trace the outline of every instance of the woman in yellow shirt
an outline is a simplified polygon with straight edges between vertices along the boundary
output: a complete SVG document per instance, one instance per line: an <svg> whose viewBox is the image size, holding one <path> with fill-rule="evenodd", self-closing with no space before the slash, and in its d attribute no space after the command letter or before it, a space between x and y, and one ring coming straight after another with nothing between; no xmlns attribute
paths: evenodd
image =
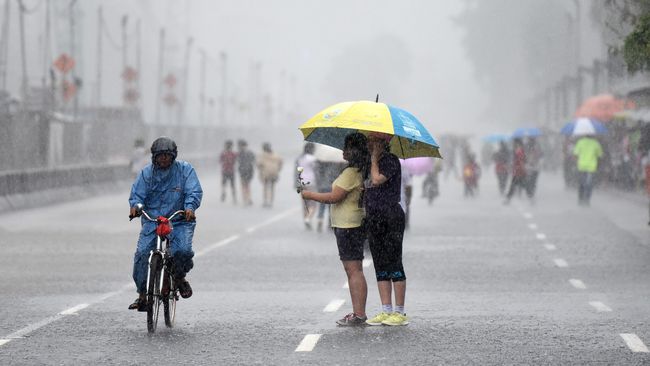
<svg viewBox="0 0 650 366"><path fill-rule="evenodd" d="M331 223L336 237L339 255L347 276L352 304L353 312L338 320L337 324L344 326L364 326L367 319L365 310L367 295L367 285L362 266L364 243L367 234L362 226L364 216L363 193L363 182L368 176L370 157L367 146L367 139L362 133L353 133L346 136L343 152L343 158L349 163L333 183L331 192L320 193L311 191L302 191L302 199L331 204Z"/></svg>

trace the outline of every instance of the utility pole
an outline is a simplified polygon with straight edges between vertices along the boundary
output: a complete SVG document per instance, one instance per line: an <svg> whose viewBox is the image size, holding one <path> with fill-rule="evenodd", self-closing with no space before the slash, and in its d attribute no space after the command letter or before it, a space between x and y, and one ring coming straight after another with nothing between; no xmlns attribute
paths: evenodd
<svg viewBox="0 0 650 366"><path fill-rule="evenodd" d="M70 55L74 60L76 55L75 44L75 24L74 7L77 0L71 0L69 7L70 47ZM75 92L73 98L73 112L74 120L76 121L78 113L78 96L79 90L77 89L79 86L77 80L76 68L72 68L71 72L72 80L73 84L75 88Z"/></svg>
<svg viewBox="0 0 650 366"><path fill-rule="evenodd" d="M22 0L18 0L19 4L19 15L21 47L22 78L21 87L21 92L23 104L25 102L27 95L27 86L28 86L26 53L25 34L24 18L25 8Z"/></svg>
<svg viewBox="0 0 650 366"><path fill-rule="evenodd" d="M206 69L206 55L205 50L201 49L200 52L201 56L200 77L200 89L199 93L200 107L200 121L201 126L205 126L205 112L206 98L205 91Z"/></svg>
<svg viewBox="0 0 650 366"><path fill-rule="evenodd" d="M98 19L97 42L97 46L96 85L96 106L99 107L101 106L101 101L102 97L101 93L102 89L102 59L103 57L102 52L103 30L103 7L100 5L98 8Z"/></svg>
<svg viewBox="0 0 650 366"><path fill-rule="evenodd" d="M186 43L185 56L184 60L183 81L182 80L183 85L182 98L181 103L178 109L178 125L185 123L185 114L187 102L187 95L189 80L189 68L191 48L193 43L193 37L188 37Z"/></svg>
<svg viewBox="0 0 650 366"><path fill-rule="evenodd" d="M222 79L221 77L222 87L220 103L220 119L219 123L226 127L226 121L228 116L227 113L228 95L227 64L227 56L226 52L220 52L221 65L221 69Z"/></svg>
<svg viewBox="0 0 650 366"><path fill-rule="evenodd" d="M160 113L162 97L162 83L164 68L164 62L165 40L165 28L161 28L159 36L159 52L158 73L156 81L157 89L156 107L155 118L155 122L153 123L160 124Z"/></svg>
<svg viewBox="0 0 650 366"><path fill-rule="evenodd" d="M128 63L128 54L127 33L128 15L124 14L121 21L122 35L122 65L123 65L121 74L123 86L123 90L122 95L123 105L126 107L128 105L126 95L128 86L127 85L127 81L126 74Z"/></svg>
<svg viewBox="0 0 650 366"><path fill-rule="evenodd" d="M4 16L2 26L2 35L0 41L0 87L2 90L6 90L7 68L9 30L10 28L9 24L10 20L10 0L5 0L5 5Z"/></svg>
<svg viewBox="0 0 650 366"><path fill-rule="evenodd" d="M138 97L136 105L142 107L142 97L141 78L142 74L141 53L141 20L139 17L136 24L136 59L137 75L136 84L137 82L136 88L138 95Z"/></svg>
<svg viewBox="0 0 650 366"><path fill-rule="evenodd" d="M51 58L50 45L50 22L51 2L50 0L46 0L45 23L45 29L43 43L43 65L42 88L42 99L43 107L48 109L53 106L54 95L47 92L47 80L49 76Z"/></svg>

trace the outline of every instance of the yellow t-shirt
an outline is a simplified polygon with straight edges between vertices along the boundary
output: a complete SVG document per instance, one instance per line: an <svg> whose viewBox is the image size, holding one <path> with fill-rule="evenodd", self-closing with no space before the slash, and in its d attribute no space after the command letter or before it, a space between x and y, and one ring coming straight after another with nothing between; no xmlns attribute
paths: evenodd
<svg viewBox="0 0 650 366"><path fill-rule="evenodd" d="M363 182L361 174L357 168L348 167L341 172L332 185L332 189L337 186L348 192L344 200L331 206L331 226L339 228L353 228L361 226L361 223L364 216L364 210L360 203L360 199L363 187Z"/></svg>

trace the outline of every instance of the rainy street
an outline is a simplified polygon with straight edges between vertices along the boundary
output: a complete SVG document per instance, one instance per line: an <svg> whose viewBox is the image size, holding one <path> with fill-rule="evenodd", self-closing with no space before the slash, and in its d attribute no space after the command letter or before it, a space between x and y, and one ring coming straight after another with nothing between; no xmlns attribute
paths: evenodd
<svg viewBox="0 0 650 366"><path fill-rule="evenodd" d="M414 365L650 365L650 29L650 0L0 0L0 294L0 366L65 365Z"/></svg>
<svg viewBox="0 0 650 366"><path fill-rule="evenodd" d="M333 235L304 230L300 216L300 201L287 178L279 182L277 203L271 210L256 204L249 208L219 202L215 175L204 174L205 204L197 211L198 223L195 239L195 267L188 276L196 292L191 299L179 301L176 328L166 329L162 324L155 334L148 335L144 315L125 309L135 295L130 277L134 244L139 224L127 221L127 188L89 199L0 215L3 251L2 308L5 314L0 321L0 363L5 365L36 364L150 364L156 361L167 363L266 365L335 364L370 364L399 358L404 364L578 364L582 363L643 364L650 361L646 353L633 353L624 337L635 336L644 344L650 342L648 305L650 270L650 245L646 231L633 228L628 218L641 217L646 208L637 198L597 189L590 209L577 206L575 191L566 191L558 175L541 175L543 184L535 206L522 197L505 206L499 199L495 179L486 175L477 198L462 199L462 185L452 176L441 180L441 196L430 207L422 197L416 178L411 222L404 241L404 261L408 280L407 309L411 324L401 327L338 327L334 322L350 310L349 296ZM369 286L368 313L378 311L379 303L369 255L363 265ZM615 204L604 206L605 200L615 200Z"/></svg>

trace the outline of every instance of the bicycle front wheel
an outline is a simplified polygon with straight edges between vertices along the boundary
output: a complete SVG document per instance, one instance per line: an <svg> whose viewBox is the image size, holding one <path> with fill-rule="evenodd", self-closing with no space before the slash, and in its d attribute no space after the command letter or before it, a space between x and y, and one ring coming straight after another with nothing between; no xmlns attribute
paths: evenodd
<svg viewBox="0 0 650 366"><path fill-rule="evenodd" d="M167 291L163 291L162 298L163 307L165 323L166 327L172 328L174 324L175 320L175 314L177 297L176 296L176 290L171 274L165 268L163 278L163 287Z"/></svg>
<svg viewBox="0 0 650 366"><path fill-rule="evenodd" d="M162 260L161 255L152 255L149 267L149 281L147 295L147 328L149 333L155 332L157 325L158 318L161 300L161 282Z"/></svg>

